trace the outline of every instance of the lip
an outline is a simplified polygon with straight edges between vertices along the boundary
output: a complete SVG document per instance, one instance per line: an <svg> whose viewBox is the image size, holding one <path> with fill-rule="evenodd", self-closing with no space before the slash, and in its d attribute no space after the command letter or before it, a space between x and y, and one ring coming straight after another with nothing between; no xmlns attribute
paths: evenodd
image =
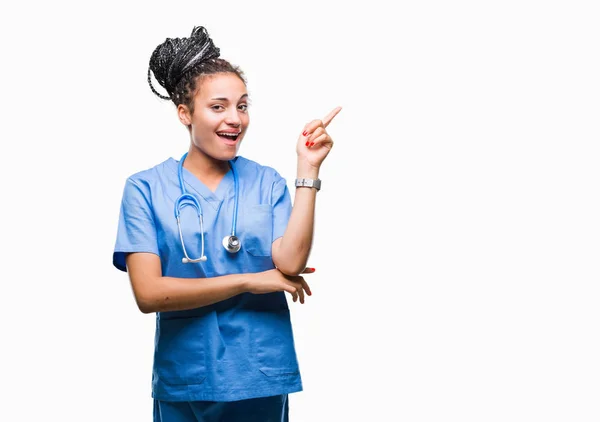
<svg viewBox="0 0 600 422"><path fill-rule="evenodd" d="M233 140L226 139L220 136L219 136L217 132L216 135L224 144L229 146L233 146L237 145L240 139L242 132L238 131L219 131L219 133L227 133L238 134L237 139Z"/></svg>

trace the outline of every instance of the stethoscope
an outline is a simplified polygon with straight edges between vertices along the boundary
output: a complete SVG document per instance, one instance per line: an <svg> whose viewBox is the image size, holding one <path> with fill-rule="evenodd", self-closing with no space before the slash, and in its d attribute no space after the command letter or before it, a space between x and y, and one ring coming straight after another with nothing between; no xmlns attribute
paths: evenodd
<svg viewBox="0 0 600 422"><path fill-rule="evenodd" d="M175 202L174 210L179 232L180 239L184 255L182 259L183 264L190 263L205 262L207 258L204 253L205 248L202 209L196 197L188 193L185 188L183 177L183 163L188 153L186 152L179 161L178 170L178 175L180 187L182 193ZM180 220L180 212L181 206L190 205L194 207L198 213L201 238L201 257L193 259L188 256L184 243ZM233 160L229 160L229 164L233 173L235 197L234 198L234 209L231 234L223 238L222 243L227 252L236 253L240 250L241 246L240 239L235 235L236 230L238 203L238 179ZM184 203L182 201L190 201Z"/></svg>

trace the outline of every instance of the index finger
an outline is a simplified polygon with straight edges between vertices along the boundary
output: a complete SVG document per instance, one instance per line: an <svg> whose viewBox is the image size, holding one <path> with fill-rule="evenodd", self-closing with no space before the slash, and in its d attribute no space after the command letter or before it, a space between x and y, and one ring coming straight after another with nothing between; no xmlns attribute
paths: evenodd
<svg viewBox="0 0 600 422"><path fill-rule="evenodd" d="M322 120L324 128L325 126L326 128L329 124L337 114L341 111L342 107L337 106L333 111L332 111Z"/></svg>

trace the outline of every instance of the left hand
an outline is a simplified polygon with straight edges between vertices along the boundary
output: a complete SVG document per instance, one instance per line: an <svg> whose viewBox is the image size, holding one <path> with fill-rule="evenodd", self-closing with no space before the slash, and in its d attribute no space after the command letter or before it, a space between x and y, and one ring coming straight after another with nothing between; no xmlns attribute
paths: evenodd
<svg viewBox="0 0 600 422"><path fill-rule="evenodd" d="M336 107L322 120L314 120L305 125L302 133L299 137L297 145L297 150L298 158L301 159L311 166L318 169L330 151L333 145L333 141L325 129L337 114L341 111L342 107Z"/></svg>

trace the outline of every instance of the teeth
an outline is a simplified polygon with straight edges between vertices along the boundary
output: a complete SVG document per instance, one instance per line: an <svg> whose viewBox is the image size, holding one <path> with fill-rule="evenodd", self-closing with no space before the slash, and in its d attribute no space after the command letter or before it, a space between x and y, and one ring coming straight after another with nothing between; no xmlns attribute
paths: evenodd
<svg viewBox="0 0 600 422"><path fill-rule="evenodd" d="M238 133L216 133L220 136L225 136L235 138L240 134Z"/></svg>

